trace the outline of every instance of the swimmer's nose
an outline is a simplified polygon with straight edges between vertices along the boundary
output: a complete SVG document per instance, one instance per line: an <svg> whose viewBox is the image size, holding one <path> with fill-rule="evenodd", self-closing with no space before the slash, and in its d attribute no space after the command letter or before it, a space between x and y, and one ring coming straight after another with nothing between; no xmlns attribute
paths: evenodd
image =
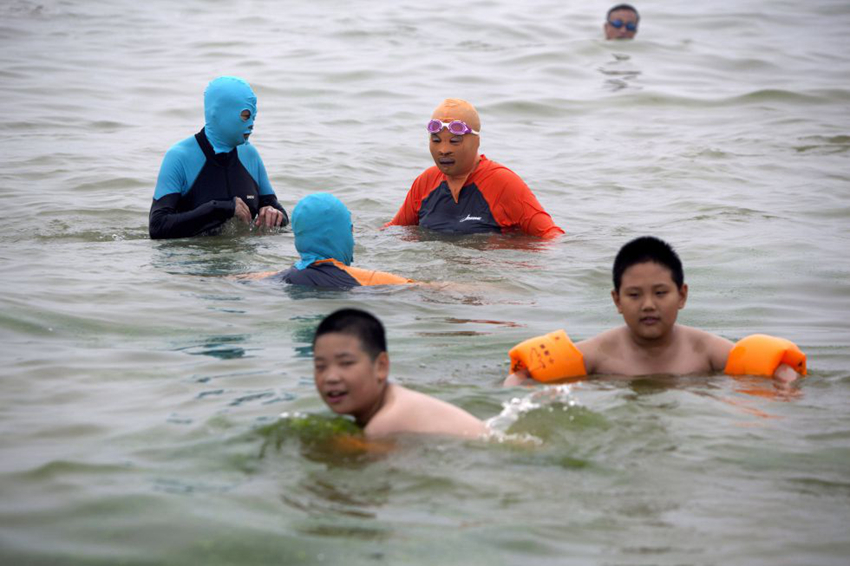
<svg viewBox="0 0 850 566"><path fill-rule="evenodd" d="M340 377L336 371L331 369L326 372L325 377L325 383L338 383L341 381Z"/></svg>
<svg viewBox="0 0 850 566"><path fill-rule="evenodd" d="M452 147L450 144L449 140L441 140L438 146L438 152L442 155L447 155L452 153Z"/></svg>

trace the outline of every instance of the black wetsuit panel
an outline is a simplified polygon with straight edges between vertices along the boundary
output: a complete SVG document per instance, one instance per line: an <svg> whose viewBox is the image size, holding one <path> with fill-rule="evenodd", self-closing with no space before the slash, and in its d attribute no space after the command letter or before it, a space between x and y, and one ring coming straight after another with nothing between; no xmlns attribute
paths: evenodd
<svg viewBox="0 0 850 566"><path fill-rule="evenodd" d="M273 194L260 197L257 183L239 159L236 149L224 154L216 154L202 129L195 137L206 158L206 162L186 195L174 193L153 201L149 221L151 238L175 238L217 233L225 222L235 214L234 197L240 197L250 209L252 217L256 217L260 208L264 206L272 206L284 214L283 226L288 225L288 216Z"/></svg>
<svg viewBox="0 0 850 566"><path fill-rule="evenodd" d="M315 287L339 289L348 289L354 287L360 286L360 283L353 277L345 271L330 263L314 263L302 270L299 270L294 267L288 269L277 274L271 277L285 283Z"/></svg>
<svg viewBox="0 0 850 566"><path fill-rule="evenodd" d="M501 232L501 227L495 220L488 204L484 197L474 183L463 187L459 195L459 199L456 204L447 183L445 180L423 200L419 210L419 225L439 232L470 233L482 233Z"/></svg>

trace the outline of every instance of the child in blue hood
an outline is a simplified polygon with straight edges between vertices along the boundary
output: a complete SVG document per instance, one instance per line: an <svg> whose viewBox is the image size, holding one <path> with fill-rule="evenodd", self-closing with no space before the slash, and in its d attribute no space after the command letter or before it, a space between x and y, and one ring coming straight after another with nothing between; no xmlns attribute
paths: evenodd
<svg viewBox="0 0 850 566"><path fill-rule="evenodd" d="M204 93L205 126L199 133L172 146L165 155L158 177L149 218L150 238L176 238L218 233L225 222L234 216L249 225L254 219L257 226L268 228L287 225L289 220L285 210L278 201L269 181L263 162L256 148L247 141L252 132L257 110L257 99L249 84L240 78L224 76L211 81Z"/></svg>
<svg viewBox="0 0 850 566"><path fill-rule="evenodd" d="M292 268L279 272L268 272L248 275L241 278L262 278L271 276L286 283L315 287L345 289L358 286L407 284L415 281L388 273L352 267L354 246L353 229L350 212L338 198L328 193L314 193L300 200L293 210L292 227L295 238L295 246L301 258Z"/></svg>

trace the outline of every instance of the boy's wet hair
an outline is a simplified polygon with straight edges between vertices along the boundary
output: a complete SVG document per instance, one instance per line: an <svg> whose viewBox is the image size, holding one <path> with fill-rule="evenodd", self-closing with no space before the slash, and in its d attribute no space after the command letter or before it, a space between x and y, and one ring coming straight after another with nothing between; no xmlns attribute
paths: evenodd
<svg viewBox="0 0 850 566"><path fill-rule="evenodd" d="M673 280L677 287L681 289L684 283L684 275L681 260L673 248L669 244L658 238L650 236L645 236L630 241L621 248L615 259L613 267L613 280L615 292L619 292L623 274L630 267L637 264L651 262L656 263L669 269Z"/></svg>
<svg viewBox="0 0 850 566"><path fill-rule="evenodd" d="M317 339L322 335L332 333L339 333L354 336L360 340L362 348L370 357L373 361L383 352L387 351L385 332L383 325L376 317L366 311L350 308L346 308L335 311L322 320L316 330L313 340L314 348Z"/></svg>
<svg viewBox="0 0 850 566"><path fill-rule="evenodd" d="M624 3L622 4L618 4L608 10L606 17L607 20L610 20L611 14L616 11L621 10L625 10L632 11L636 17L636 21L640 22L640 16L636 8L629 4Z"/></svg>

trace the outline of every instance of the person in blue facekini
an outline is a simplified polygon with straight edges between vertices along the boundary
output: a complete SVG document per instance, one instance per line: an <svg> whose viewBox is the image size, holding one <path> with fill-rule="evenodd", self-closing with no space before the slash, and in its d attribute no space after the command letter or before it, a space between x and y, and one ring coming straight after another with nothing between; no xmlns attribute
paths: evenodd
<svg viewBox="0 0 850 566"><path fill-rule="evenodd" d="M259 227L267 229L287 225L289 221L286 211L279 203L269 181L263 162L256 148L247 141L252 132L257 110L257 99L249 84L240 78L224 76L211 81L204 92L205 126L199 133L175 144L167 151L160 168L149 217L150 238L177 238L218 233L226 221L234 217L249 225L253 222Z"/></svg>
<svg viewBox="0 0 850 566"><path fill-rule="evenodd" d="M242 279L256 279L270 277L289 284L336 289L348 289L360 286L409 284L415 281L388 273L352 267L354 247L353 228L350 212L338 198L328 193L314 193L300 200L292 212L292 227L295 238L295 246L301 258L292 268L279 272L267 272L237 276Z"/></svg>

